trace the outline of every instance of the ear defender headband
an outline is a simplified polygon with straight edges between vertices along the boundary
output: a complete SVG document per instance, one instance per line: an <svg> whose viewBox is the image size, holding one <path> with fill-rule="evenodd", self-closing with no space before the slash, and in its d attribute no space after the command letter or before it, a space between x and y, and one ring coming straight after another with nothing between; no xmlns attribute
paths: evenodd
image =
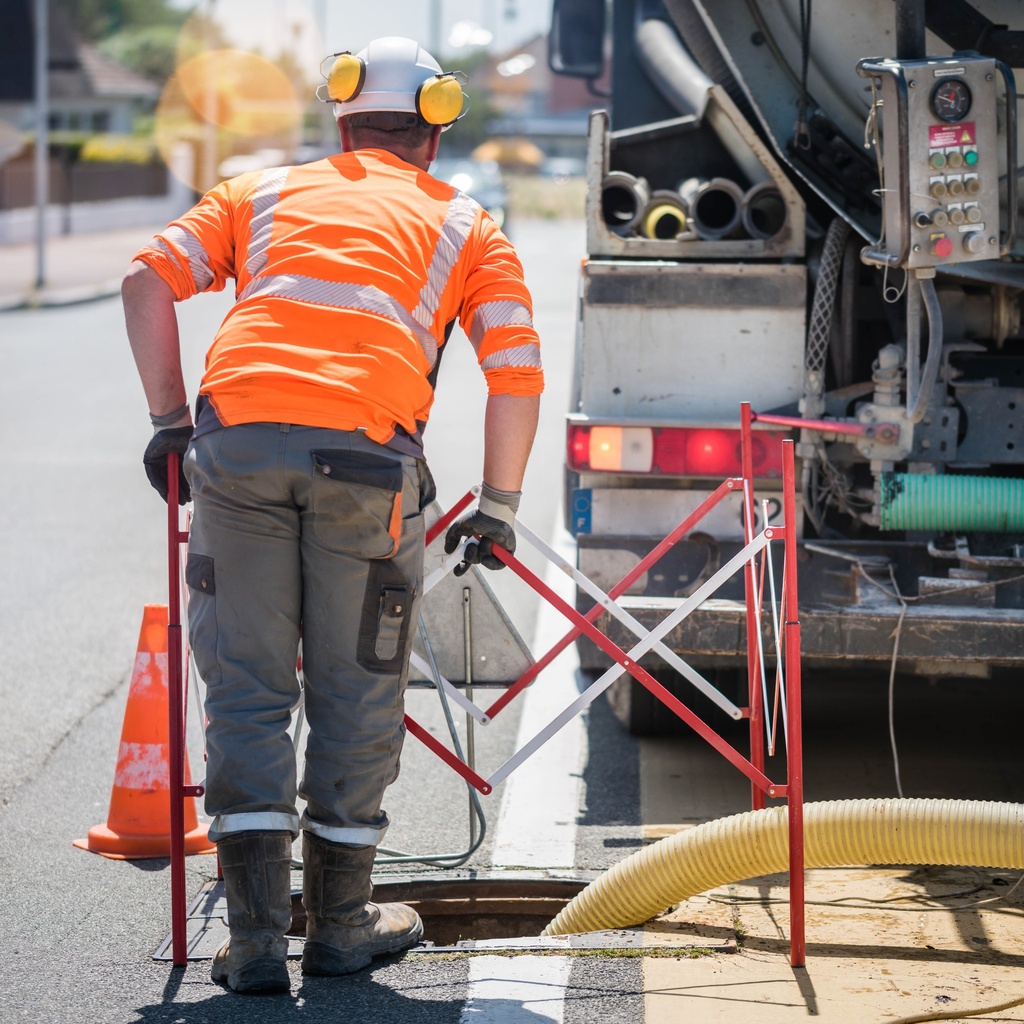
<svg viewBox="0 0 1024 1024"><path fill-rule="evenodd" d="M458 72L436 74L425 80L417 89L414 100L416 112L426 123L436 126L447 126L455 122L461 114L464 102L464 95ZM327 75L327 93L330 101L338 103L350 102L358 96L364 85L366 77L366 65L362 58L349 52L337 54Z"/></svg>

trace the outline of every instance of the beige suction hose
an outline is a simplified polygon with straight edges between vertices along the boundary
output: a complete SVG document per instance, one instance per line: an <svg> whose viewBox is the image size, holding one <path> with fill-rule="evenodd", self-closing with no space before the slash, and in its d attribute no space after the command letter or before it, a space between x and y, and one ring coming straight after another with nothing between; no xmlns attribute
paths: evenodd
<svg viewBox="0 0 1024 1024"><path fill-rule="evenodd" d="M544 930L544 936L619 928L643 923L682 900L724 884L789 870L787 807L779 806L721 818L673 835L643 849L611 868L575 896ZM876 864L922 864L1024 869L1024 804L937 799L864 799L813 803L804 805L805 868Z"/></svg>

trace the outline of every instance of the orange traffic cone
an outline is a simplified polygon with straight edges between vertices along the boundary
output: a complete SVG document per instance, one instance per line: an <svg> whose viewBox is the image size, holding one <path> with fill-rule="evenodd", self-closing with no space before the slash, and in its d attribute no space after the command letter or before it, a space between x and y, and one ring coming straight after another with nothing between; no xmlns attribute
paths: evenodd
<svg viewBox="0 0 1024 1024"><path fill-rule="evenodd" d="M107 822L90 828L87 839L74 839L73 845L113 859L138 859L170 856L170 799L168 652L167 642L168 608L164 605L146 605L127 702ZM185 854L213 853L216 847L207 837L207 826L198 827L193 797L184 798ZM186 751L185 782L189 785L189 769Z"/></svg>

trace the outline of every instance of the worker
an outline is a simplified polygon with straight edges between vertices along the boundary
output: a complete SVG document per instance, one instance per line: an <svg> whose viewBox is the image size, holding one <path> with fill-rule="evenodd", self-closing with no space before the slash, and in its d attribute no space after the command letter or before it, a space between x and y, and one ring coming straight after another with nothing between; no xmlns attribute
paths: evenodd
<svg viewBox="0 0 1024 1024"><path fill-rule="evenodd" d="M326 93L340 129L341 153L312 163L249 173L220 184L137 253L122 286L127 331L155 430L144 457L147 476L166 501L168 454L183 455L179 500L194 502L186 568L189 640L206 693L208 759L205 803L225 880L230 938L213 959L212 978L239 992L286 992L292 843L302 833L303 898L308 920L301 967L304 974L340 976L418 942L423 925L411 907L370 903L372 866L389 819L382 807L383 791L396 779L404 734L403 701L421 586L425 531L422 512L435 493L422 446L441 355L456 319L473 345L487 385L481 494L477 507L449 527L444 550L463 548L460 566L502 567L493 546L515 551L515 515L536 427L543 377L530 297L515 250L486 212L465 193L428 175L443 130L459 119L464 103L462 85L413 40L389 36L329 59ZM222 287L233 277L236 298L210 346L192 420L181 367L175 302ZM309 729L301 781L288 728L301 695L296 670L301 635L302 697Z"/></svg>

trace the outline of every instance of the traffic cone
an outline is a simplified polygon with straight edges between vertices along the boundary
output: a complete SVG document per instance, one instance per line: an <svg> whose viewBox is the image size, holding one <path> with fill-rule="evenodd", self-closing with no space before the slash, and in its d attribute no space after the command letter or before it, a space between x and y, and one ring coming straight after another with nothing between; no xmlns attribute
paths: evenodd
<svg viewBox="0 0 1024 1024"><path fill-rule="evenodd" d="M89 829L87 838L74 840L72 845L114 859L144 859L170 856L170 782L168 656L168 609L166 605L146 605L127 702L107 822ZM185 854L213 853L216 847L208 838L206 825L198 826L193 797L184 798ZM184 769L185 783L189 785L189 766L186 752Z"/></svg>

